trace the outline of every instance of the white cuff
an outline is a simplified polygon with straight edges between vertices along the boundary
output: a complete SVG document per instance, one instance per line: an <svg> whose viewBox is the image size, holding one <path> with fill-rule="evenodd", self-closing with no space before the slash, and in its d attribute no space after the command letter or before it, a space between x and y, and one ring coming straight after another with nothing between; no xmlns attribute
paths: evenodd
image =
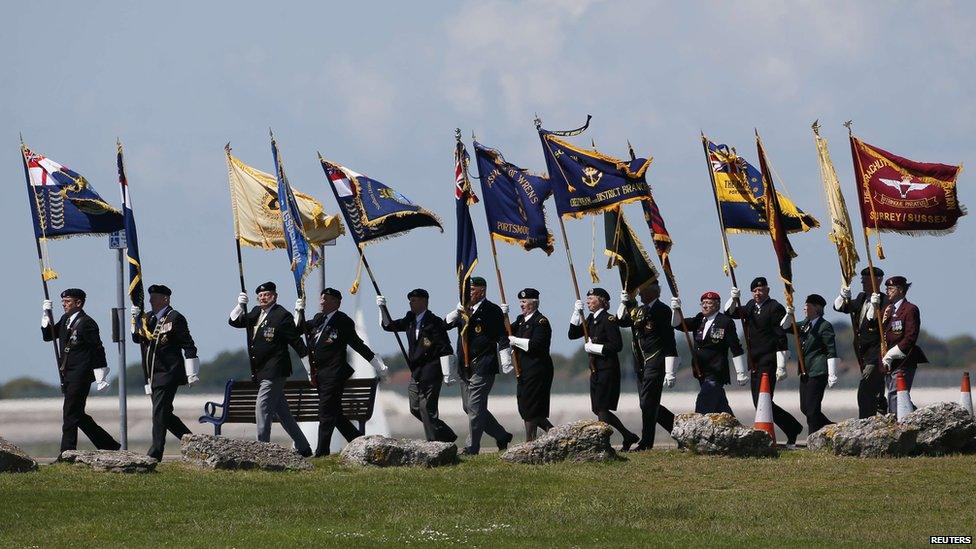
<svg viewBox="0 0 976 549"><path fill-rule="evenodd" d="M840 359L836 358L828 358L827 363L828 377L836 377L837 371L837 366Z"/></svg>
<svg viewBox="0 0 976 549"><path fill-rule="evenodd" d="M777 364L777 368L785 369L788 363L789 357L789 351L777 351L776 354Z"/></svg>
<svg viewBox="0 0 976 549"><path fill-rule="evenodd" d="M727 312L733 309L734 305L737 300L735 297L730 297L725 303L723 308L723 312Z"/></svg>
<svg viewBox="0 0 976 549"><path fill-rule="evenodd" d="M40 324L42 329L43 329L47 328L50 324L50 318L46 312L42 314L41 324Z"/></svg>
<svg viewBox="0 0 976 549"><path fill-rule="evenodd" d="M444 318L445 322L449 324L453 324L457 320L459 313L458 309L454 309L446 314Z"/></svg>
<svg viewBox="0 0 976 549"><path fill-rule="evenodd" d="M884 358L887 360L902 359L906 357L906 353L902 352L898 345L893 345L887 352Z"/></svg>
<svg viewBox="0 0 976 549"><path fill-rule="evenodd" d="M835 299L833 303L833 307L835 311L839 312L844 307L846 300L842 295L838 295Z"/></svg>
<svg viewBox="0 0 976 549"><path fill-rule="evenodd" d="M106 381L111 368L107 367L98 368L93 370L94 375L96 383L102 383Z"/></svg>
<svg viewBox="0 0 976 549"><path fill-rule="evenodd" d="M665 371L666 375L674 375L676 369L681 365L681 360L679 356L666 356L664 360L665 366Z"/></svg>
<svg viewBox="0 0 976 549"><path fill-rule="evenodd" d="M735 370L738 375L744 375L747 373L747 369L745 357L743 353L742 355L736 356L732 358L733 365Z"/></svg>
<svg viewBox="0 0 976 549"><path fill-rule="evenodd" d="M616 315L617 315L618 319L622 318L626 315L627 309L627 308L624 302L621 302L618 307Z"/></svg>
<svg viewBox="0 0 976 549"><path fill-rule="evenodd" d="M229 316L229 320L236 321L244 311L242 304L237 304L234 309L230 312Z"/></svg>
<svg viewBox="0 0 976 549"><path fill-rule="evenodd" d="M509 339L511 346L518 348L524 351L529 351L529 344L530 340L527 338L519 338L514 336L510 336Z"/></svg>
<svg viewBox="0 0 976 549"><path fill-rule="evenodd" d="M198 358L185 358L184 361L184 366L185 372L188 377L194 376L198 377L200 370L200 363Z"/></svg>
<svg viewBox="0 0 976 549"><path fill-rule="evenodd" d="M780 320L780 325L781 329L786 330L792 326L794 321L793 314L787 314Z"/></svg>

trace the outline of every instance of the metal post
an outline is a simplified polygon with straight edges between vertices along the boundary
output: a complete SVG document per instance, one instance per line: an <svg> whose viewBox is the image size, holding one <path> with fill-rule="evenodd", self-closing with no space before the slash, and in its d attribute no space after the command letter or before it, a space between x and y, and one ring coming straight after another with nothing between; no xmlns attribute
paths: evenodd
<svg viewBox="0 0 976 549"><path fill-rule="evenodd" d="M118 262L117 281L117 317L116 321L119 329L118 346L118 369L120 428L120 440L122 449L127 451L127 404L126 371L126 350L125 346L126 318L124 306L125 286L125 267L126 263L124 249L120 248L117 251Z"/></svg>

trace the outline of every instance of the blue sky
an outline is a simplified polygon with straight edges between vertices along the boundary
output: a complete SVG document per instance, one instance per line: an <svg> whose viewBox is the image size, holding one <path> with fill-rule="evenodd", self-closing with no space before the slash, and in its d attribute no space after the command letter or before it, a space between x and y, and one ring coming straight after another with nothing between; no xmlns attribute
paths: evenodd
<svg viewBox="0 0 976 549"><path fill-rule="evenodd" d="M315 151L396 188L445 219L445 234L427 229L370 247L369 258L394 311L405 308L405 292L420 285L431 290L433 309L443 313L454 305L453 128L503 151L508 160L536 171L545 169L532 118L537 112L549 129L575 127L592 113L591 137L604 152L626 155L626 140L656 159L647 174L675 242L672 260L687 303L709 288L728 294L719 237L698 131L754 157L753 128L758 128L787 193L804 209L827 221L810 124L819 117L850 205L854 205L852 169L843 121L853 118L856 132L868 142L915 160L974 165L976 8L964 2L738 2L734 3L604 2L579 0L523 2L257 3L250 2L82 3L31 2L8 11L0 38L0 141L8 152L0 157L9 195L0 205L0 224L7 238L3 275L6 313L0 340L5 356L0 381L21 375L57 380L49 348L39 340L40 286L18 147L18 131L30 147L85 175L106 199L119 203L114 158L115 137L123 140L147 283L164 282L174 290L174 305L187 315L203 359L244 344L242 336L225 323L238 289L223 145L229 140L242 160L270 172L269 126L274 128L291 183L336 210ZM975 269L973 216L966 216L953 235L937 238L884 237L887 272L904 274L915 283L909 297L921 307L924 327L944 336L976 332L965 306ZM89 292L88 310L107 333L109 309L115 302L115 263L105 238L79 238L50 244L54 267L61 275L51 289L79 286ZM526 285L541 289L543 310L559 325L568 320L573 299L565 256L559 248L551 257L498 244L509 298ZM839 276L835 251L822 229L793 237L797 293L836 296ZM249 290L267 279L278 281L283 305L295 300L284 251L244 250ZM775 260L767 237L731 236L742 286L756 274L775 275ZM326 282L346 292L355 270L355 250L347 237L327 251ZM590 252L590 221L567 221L576 267L584 275ZM396 342L377 328L372 289L364 283L362 295L374 347L392 353ZM489 297L497 299L482 209L473 209L482 257L480 273L490 279ZM958 191L962 204L973 204L973 177L964 170ZM566 352L576 347L556 330L554 350ZM617 295L617 275L604 271L603 285ZM554 208L549 207L549 224L558 237ZM641 209L627 207L635 221Z"/></svg>

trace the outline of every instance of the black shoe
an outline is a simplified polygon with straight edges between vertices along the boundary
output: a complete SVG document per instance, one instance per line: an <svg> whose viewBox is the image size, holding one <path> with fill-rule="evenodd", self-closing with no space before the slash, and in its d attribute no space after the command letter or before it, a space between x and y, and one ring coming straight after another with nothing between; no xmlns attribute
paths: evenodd
<svg viewBox="0 0 976 549"><path fill-rule="evenodd" d="M460 455L478 455L479 453L480 452L469 447L463 447L459 452Z"/></svg>
<svg viewBox="0 0 976 549"><path fill-rule="evenodd" d="M326 451L322 452L316 452L313 457L316 458L326 457L330 455L331 455L330 451Z"/></svg>
<svg viewBox="0 0 976 549"><path fill-rule="evenodd" d="M499 452L507 450L509 444L513 440L514 436L510 433L506 433L506 436L503 438L497 439L497 445Z"/></svg>
<svg viewBox="0 0 976 549"><path fill-rule="evenodd" d="M796 441L799 435L802 431L802 430L787 436L787 440L786 445L788 449L796 449Z"/></svg>
<svg viewBox="0 0 976 549"><path fill-rule="evenodd" d="M647 451L651 449L651 446L646 445L642 443L637 443L639 444L630 451L635 452L640 452Z"/></svg>
<svg viewBox="0 0 976 549"><path fill-rule="evenodd" d="M306 449L308 450L299 450L298 453L303 457L308 458L313 456L311 449Z"/></svg>
<svg viewBox="0 0 976 549"><path fill-rule="evenodd" d="M154 459L158 462L162 462L162 454L147 453L147 456Z"/></svg>
<svg viewBox="0 0 976 549"><path fill-rule="evenodd" d="M640 439L637 435L631 434L630 437L625 436L623 441L623 445L621 448L621 452L629 452L631 447L633 445L638 443Z"/></svg>

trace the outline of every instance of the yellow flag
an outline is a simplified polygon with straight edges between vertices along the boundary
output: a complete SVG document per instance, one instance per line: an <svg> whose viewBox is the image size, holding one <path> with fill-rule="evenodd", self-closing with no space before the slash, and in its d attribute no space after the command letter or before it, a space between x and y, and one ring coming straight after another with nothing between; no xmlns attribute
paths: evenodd
<svg viewBox="0 0 976 549"><path fill-rule="evenodd" d="M227 154L230 187L235 225L235 234L244 245L269 249L282 248L286 247L277 195L277 181L275 177L245 164L230 154L228 149ZM300 212L305 233L309 241L318 245L334 240L345 232L339 216L325 215L322 204L310 196L294 190L294 195Z"/></svg>
<svg viewBox="0 0 976 549"><path fill-rule="evenodd" d="M841 274L848 287L856 274L856 267L859 260L854 241L851 222L840 186L838 178L830 157L826 141L819 134L819 125L815 122L813 127L821 175L831 220L831 230L828 237L836 246L840 262Z"/></svg>

